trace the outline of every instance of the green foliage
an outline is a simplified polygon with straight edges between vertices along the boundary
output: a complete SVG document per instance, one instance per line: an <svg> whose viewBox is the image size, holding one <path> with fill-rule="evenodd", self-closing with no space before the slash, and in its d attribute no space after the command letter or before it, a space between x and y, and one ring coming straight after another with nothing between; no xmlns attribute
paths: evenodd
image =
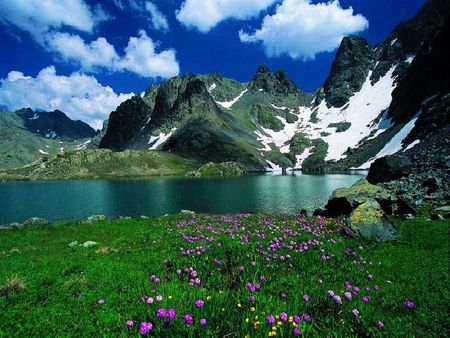
<svg viewBox="0 0 450 338"><path fill-rule="evenodd" d="M284 169L288 168L292 168L294 166L293 162L289 157L282 153L277 149L271 151L266 154L266 159L278 165Z"/></svg>
<svg viewBox="0 0 450 338"><path fill-rule="evenodd" d="M328 148L328 144L324 141L320 139L316 139L311 142L314 147L311 155L304 160L302 164L302 171L309 172L320 172L323 170L324 160L327 154Z"/></svg>
<svg viewBox="0 0 450 338"><path fill-rule="evenodd" d="M303 133L296 133L290 142L290 151L289 156L291 160L295 162L295 155L299 155L303 153L305 149L311 145L311 140Z"/></svg>

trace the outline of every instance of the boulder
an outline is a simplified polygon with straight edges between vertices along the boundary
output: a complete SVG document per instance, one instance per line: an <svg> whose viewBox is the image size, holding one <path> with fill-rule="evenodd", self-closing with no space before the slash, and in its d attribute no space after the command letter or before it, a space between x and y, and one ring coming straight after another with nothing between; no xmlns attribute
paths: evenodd
<svg viewBox="0 0 450 338"><path fill-rule="evenodd" d="M12 222L12 223L1 225L0 226L0 231L11 230L15 229L19 229L23 227L23 225L19 223L15 222Z"/></svg>
<svg viewBox="0 0 450 338"><path fill-rule="evenodd" d="M340 188L335 190L327 203L323 212L323 215L329 217L348 216L355 208L364 203L369 199L375 199L381 206L386 213L391 214L392 212L392 206L393 202L396 198L386 190L384 188L370 184L366 179L362 179L349 188Z"/></svg>
<svg viewBox="0 0 450 338"><path fill-rule="evenodd" d="M412 163L408 157L400 155L390 155L378 159L374 161L370 167L369 172L367 177L367 181L373 184L387 182L398 179L405 176L408 176L411 172Z"/></svg>
<svg viewBox="0 0 450 338"><path fill-rule="evenodd" d="M81 245L85 248L97 245L97 242L93 241L87 241L85 242Z"/></svg>
<svg viewBox="0 0 450 338"><path fill-rule="evenodd" d="M42 225L49 224L49 222L48 220L43 218L34 217L26 220L23 224L24 226L31 225Z"/></svg>
<svg viewBox="0 0 450 338"><path fill-rule="evenodd" d="M107 219L105 215L98 214L100 215L93 215L89 217L81 223L87 224L90 224L99 221Z"/></svg>
<svg viewBox="0 0 450 338"><path fill-rule="evenodd" d="M375 199L368 199L367 201L356 208L351 214L348 220L348 226L344 230L346 234L371 239L382 241L398 239L398 232L394 227L392 223L382 209L380 204Z"/></svg>

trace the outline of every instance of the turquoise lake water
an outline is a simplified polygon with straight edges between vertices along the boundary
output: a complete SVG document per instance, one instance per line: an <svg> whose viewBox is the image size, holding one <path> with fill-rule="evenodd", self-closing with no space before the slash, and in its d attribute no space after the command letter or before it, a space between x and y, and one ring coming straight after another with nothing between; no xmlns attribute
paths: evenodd
<svg viewBox="0 0 450 338"><path fill-rule="evenodd" d="M168 213L178 213L182 208L204 213L265 212L288 213L296 212L302 209L313 210L325 204L332 191L337 188L349 186L366 175L366 171L349 174L303 175L299 172L294 174L282 175L272 174L225 178L194 178L174 177L154 178L142 180L83 180L0 183L0 224L16 221L21 222L30 217L42 217L53 221L85 218L94 214L103 214L113 217L121 216L162 215Z"/></svg>

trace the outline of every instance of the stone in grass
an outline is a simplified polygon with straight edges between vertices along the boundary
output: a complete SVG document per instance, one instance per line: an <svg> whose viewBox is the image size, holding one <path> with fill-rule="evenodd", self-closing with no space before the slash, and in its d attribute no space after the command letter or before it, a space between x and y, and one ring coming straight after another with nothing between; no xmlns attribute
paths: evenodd
<svg viewBox="0 0 450 338"><path fill-rule="evenodd" d="M97 242L93 241L87 241L85 242L81 245L85 248L86 248L97 245Z"/></svg>
<svg viewBox="0 0 450 338"><path fill-rule="evenodd" d="M90 224L98 221L105 220L107 216L99 214L101 215L93 215L89 217L85 220L82 222L85 224Z"/></svg>
<svg viewBox="0 0 450 338"><path fill-rule="evenodd" d="M20 229L24 226L22 224L15 222L7 224L1 225L0 226L0 231L12 230L16 229Z"/></svg>
<svg viewBox="0 0 450 338"><path fill-rule="evenodd" d="M77 245L78 245L78 241L74 241L68 244L69 247L73 247Z"/></svg>
<svg viewBox="0 0 450 338"><path fill-rule="evenodd" d="M24 226L31 225L44 225L49 224L49 221L47 219L35 217L34 217L27 219L23 224Z"/></svg>
<svg viewBox="0 0 450 338"><path fill-rule="evenodd" d="M348 227L344 230L348 235L359 236L364 238L373 239L381 241L392 240L398 238L398 232L394 227L392 223L383 211L379 203L373 199L369 199L364 203L357 207L351 214L348 220Z"/></svg>
<svg viewBox="0 0 450 338"><path fill-rule="evenodd" d="M372 198L378 201L381 205L384 211L387 212L392 213L392 205L395 198L390 192L378 186L368 183L366 179L361 179L351 187L347 188L339 188L334 190L321 215L328 217L332 217L347 216L360 205Z"/></svg>

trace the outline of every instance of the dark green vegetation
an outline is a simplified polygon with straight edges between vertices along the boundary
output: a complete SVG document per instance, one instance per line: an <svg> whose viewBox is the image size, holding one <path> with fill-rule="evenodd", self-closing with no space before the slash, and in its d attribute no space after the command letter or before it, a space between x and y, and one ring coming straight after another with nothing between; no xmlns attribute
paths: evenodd
<svg viewBox="0 0 450 338"><path fill-rule="evenodd" d="M187 176L201 177L210 176L241 176L246 174L245 170L239 164L232 162L214 163L210 162L202 166L196 170L188 172Z"/></svg>
<svg viewBox="0 0 450 338"><path fill-rule="evenodd" d="M442 337L450 325L446 312L450 304L448 261L448 223L417 218L413 221L395 221L401 232L399 241L382 243L342 237L338 221L300 216L246 215L208 216L175 215L148 219L108 220L85 224L77 222L38 226L0 233L0 314L0 336L10 337L37 336L137 336L141 320L154 324L149 336L159 336L264 337L275 328L278 336L286 337L293 336L294 323L303 318L297 326L305 336ZM175 309L176 317L163 329L163 319L156 318L158 308ZM186 313L193 314L193 325L187 325L182 321ZM267 324L266 317L280 314L275 324ZM96 244L86 248L78 244L94 240ZM414 303L414 309L408 309L404 304L408 299ZM127 329L126 320L134 320L135 326ZM195 306L195 300L205 301L201 309ZM328 297L329 289L341 299ZM207 320L205 327L199 324L200 317ZM345 298L344 291L349 291L352 301ZM380 320L384 328L376 327ZM358 315L351 314L354 309L358 310ZM363 296L370 296L366 304Z"/></svg>
<svg viewBox="0 0 450 338"><path fill-rule="evenodd" d="M324 160L326 156L328 148L328 144L320 139L316 139L311 141L311 143L314 147L311 155L304 160L302 164L302 169L306 172L313 172L317 173L321 172L325 162Z"/></svg>
<svg viewBox="0 0 450 338"><path fill-rule="evenodd" d="M44 161L40 162L18 169L0 172L0 180L35 180L58 179L71 179L136 177L184 175L189 171L198 168L200 164L192 160L187 160L176 155L162 152L129 150L122 152L113 152L103 149L92 149L77 152L73 152L57 155Z"/></svg>

